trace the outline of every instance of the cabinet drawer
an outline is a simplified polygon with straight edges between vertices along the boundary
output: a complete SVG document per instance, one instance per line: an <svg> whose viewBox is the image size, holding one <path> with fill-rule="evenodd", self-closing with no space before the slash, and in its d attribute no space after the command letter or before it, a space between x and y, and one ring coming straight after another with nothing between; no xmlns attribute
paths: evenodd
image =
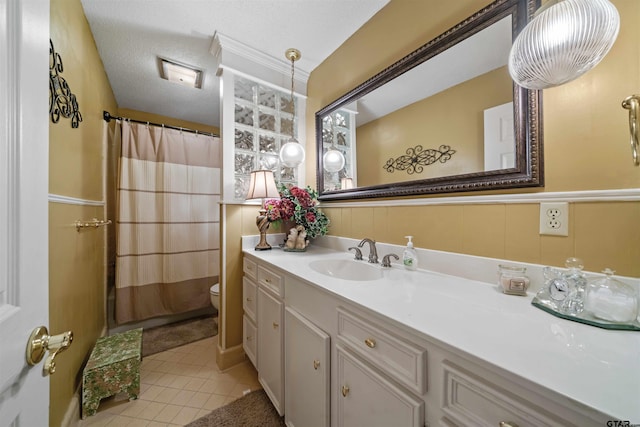
<svg viewBox="0 0 640 427"><path fill-rule="evenodd" d="M258 264L257 273L258 283L272 291L276 295L281 298L285 297L284 296L284 291L283 280L281 276L273 271L262 266Z"/></svg>
<svg viewBox="0 0 640 427"><path fill-rule="evenodd" d="M457 425L498 426L502 421L521 427L529 426L534 427L566 425L571 424L547 412L543 409L512 393L484 379L445 360L442 365L445 390L443 401L443 410L449 420Z"/></svg>
<svg viewBox="0 0 640 427"><path fill-rule="evenodd" d="M243 309L245 313L249 318L255 322L256 318L256 309L257 291L257 287L255 283L246 276L243 276Z"/></svg>
<svg viewBox="0 0 640 427"><path fill-rule="evenodd" d="M257 351L257 329L253 321L245 315L243 318L243 348L246 354L254 366L257 366L256 349Z"/></svg>
<svg viewBox="0 0 640 427"><path fill-rule="evenodd" d="M426 350L412 343L399 338L386 330L376 321L368 318L364 318L347 311L339 306L338 310L338 337L343 343L372 364L376 366L410 389L421 395L426 392Z"/></svg>
<svg viewBox="0 0 640 427"><path fill-rule="evenodd" d="M251 278L251 279L256 280L257 276L257 263L250 259L245 256L243 259L243 270L244 274Z"/></svg>

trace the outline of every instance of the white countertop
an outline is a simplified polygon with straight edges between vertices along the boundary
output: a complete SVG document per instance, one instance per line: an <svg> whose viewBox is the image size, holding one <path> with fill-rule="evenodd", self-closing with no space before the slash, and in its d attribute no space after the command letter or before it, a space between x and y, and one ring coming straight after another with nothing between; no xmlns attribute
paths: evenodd
<svg viewBox="0 0 640 427"><path fill-rule="evenodd" d="M353 254L312 245L305 253L285 252L277 248L267 251L244 250L246 254L256 257L327 291L376 312L431 338L455 348L612 417L640 424L640 332L607 330L558 318L531 305L533 293L523 297L504 295L495 285L426 270L407 271L397 264L384 272L385 278L371 281L352 281L330 278L307 267L310 261L322 259L336 259L353 260Z"/></svg>

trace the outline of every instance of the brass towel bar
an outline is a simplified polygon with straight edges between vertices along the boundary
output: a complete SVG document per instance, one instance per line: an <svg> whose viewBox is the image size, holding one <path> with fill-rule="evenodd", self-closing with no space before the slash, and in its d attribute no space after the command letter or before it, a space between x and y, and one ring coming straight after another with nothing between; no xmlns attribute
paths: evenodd
<svg viewBox="0 0 640 427"><path fill-rule="evenodd" d="M98 220L97 218L93 218L93 219L86 221L77 220L75 223L76 228L78 232L83 228L94 227L92 228L97 228L99 227L108 225L112 223L112 221L110 220Z"/></svg>

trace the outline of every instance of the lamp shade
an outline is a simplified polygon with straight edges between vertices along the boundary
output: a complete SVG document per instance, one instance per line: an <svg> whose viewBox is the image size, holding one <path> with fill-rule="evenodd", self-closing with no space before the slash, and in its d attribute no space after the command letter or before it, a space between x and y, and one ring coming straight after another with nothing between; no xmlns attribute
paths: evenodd
<svg viewBox="0 0 640 427"><path fill-rule="evenodd" d="M510 75L517 84L528 89L539 90L564 84L577 78L597 65L613 46L619 32L620 18L617 9L607 0L561 0L557 2L550 1L551 6L543 6L517 37L510 52L508 64Z"/></svg>
<svg viewBox="0 0 640 427"><path fill-rule="evenodd" d="M300 143L294 138L290 138L281 148L279 155L281 162L286 166L292 168L296 167L304 161L305 157L305 153L304 149Z"/></svg>
<svg viewBox="0 0 640 427"><path fill-rule="evenodd" d="M251 172L250 177L249 189L245 200L271 198L279 198L279 193L276 186L274 176L272 170L260 170Z"/></svg>
<svg viewBox="0 0 640 427"><path fill-rule="evenodd" d="M323 168L328 172L337 172L343 169L345 165L345 158L341 151L337 150L333 148L329 148L323 156Z"/></svg>

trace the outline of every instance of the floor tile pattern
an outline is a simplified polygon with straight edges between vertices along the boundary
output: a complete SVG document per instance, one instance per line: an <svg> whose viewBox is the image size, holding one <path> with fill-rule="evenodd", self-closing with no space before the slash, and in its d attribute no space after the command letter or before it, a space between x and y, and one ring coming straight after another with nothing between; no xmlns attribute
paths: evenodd
<svg viewBox="0 0 640 427"><path fill-rule="evenodd" d="M217 344L217 336L145 357L141 366L141 392L138 400L130 401L125 393L101 401L97 414L77 423L79 427L120 427L152 427L183 426L221 406L229 403L246 393L261 388L253 365L248 360L224 372L219 371L215 361L215 348Z"/></svg>

